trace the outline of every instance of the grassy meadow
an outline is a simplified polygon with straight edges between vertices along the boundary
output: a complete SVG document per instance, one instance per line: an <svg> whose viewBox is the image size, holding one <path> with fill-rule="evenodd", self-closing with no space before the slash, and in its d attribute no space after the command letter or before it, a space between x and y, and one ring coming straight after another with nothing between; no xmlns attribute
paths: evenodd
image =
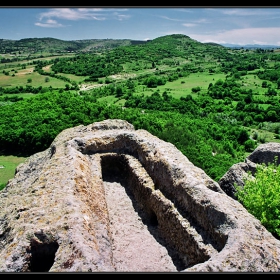
<svg viewBox="0 0 280 280"><path fill-rule="evenodd" d="M2 186L7 183L9 179L13 178L15 174L15 170L17 166L21 163L22 163L27 159L24 157L18 157L10 155L8 156L0 156L0 191L2 187Z"/></svg>
<svg viewBox="0 0 280 280"><path fill-rule="evenodd" d="M6 87L4 88L14 87L25 86L29 85L36 88L40 86L44 87L48 87L51 86L54 88L62 88L66 85L65 81L60 80L52 77L48 77L49 79L50 80L46 81L46 76L41 75L36 72L33 71L35 67L31 66L27 66L26 69L21 69L21 67L15 68L9 68L4 70L9 72L9 75L6 75L2 72L0 72L0 87Z"/></svg>

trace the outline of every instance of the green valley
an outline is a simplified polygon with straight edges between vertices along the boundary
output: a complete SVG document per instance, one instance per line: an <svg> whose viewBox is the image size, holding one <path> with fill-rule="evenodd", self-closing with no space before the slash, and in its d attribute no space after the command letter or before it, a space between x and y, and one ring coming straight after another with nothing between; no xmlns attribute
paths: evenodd
<svg viewBox="0 0 280 280"><path fill-rule="evenodd" d="M204 170L211 178L218 181L233 164L241 161L261 143L270 142L280 142L280 53L278 49L230 49L217 44L201 43L185 35L175 34L157 38L146 42L133 42L129 40L72 42L50 39L27 39L23 42L0 42L0 104L1 108L0 129L0 150L2 157L13 156L23 159L48 147L59 132L67 128L79 125L85 125L98 121L115 118L127 120L134 125L136 129L144 129L164 140L172 143L193 163ZM4 187L8 178L1 175L0 186ZM29 46L38 46L33 49Z"/></svg>

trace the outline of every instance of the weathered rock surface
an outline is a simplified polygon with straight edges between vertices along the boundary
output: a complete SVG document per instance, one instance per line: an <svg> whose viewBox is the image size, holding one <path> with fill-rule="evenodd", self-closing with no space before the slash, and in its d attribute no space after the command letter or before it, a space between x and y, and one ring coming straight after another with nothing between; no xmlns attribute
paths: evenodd
<svg viewBox="0 0 280 280"><path fill-rule="evenodd" d="M65 272L163 271L201 272L280 272L280 241L275 238L238 202L227 195L218 184L206 175L204 171L196 167L174 146L157 138L144 130L135 130L131 124L121 120L107 120L86 126L79 126L65 130L59 134L47 150L33 155L24 163L18 166L15 176L0 194L0 272L34 272L38 271Z"/></svg>
<svg viewBox="0 0 280 280"><path fill-rule="evenodd" d="M244 178L249 174L253 176L255 175L257 164L265 164L274 163L276 159L276 164L280 164L280 143L276 143L270 142L272 143L267 143L259 145L244 161L233 165L224 175L218 182L221 188L232 198L237 199L235 193L236 195L236 187L235 185L243 187L244 185Z"/></svg>

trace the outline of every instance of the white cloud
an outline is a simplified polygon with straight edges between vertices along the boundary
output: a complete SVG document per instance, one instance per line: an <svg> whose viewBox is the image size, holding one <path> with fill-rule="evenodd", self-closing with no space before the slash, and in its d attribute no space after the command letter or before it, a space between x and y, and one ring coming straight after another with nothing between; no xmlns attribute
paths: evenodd
<svg viewBox="0 0 280 280"><path fill-rule="evenodd" d="M192 22L181 24L186 27L192 27L200 25L198 24L202 24L206 23L206 24L210 21L204 18L200 18L202 19L198 19L193 21L190 21Z"/></svg>
<svg viewBox="0 0 280 280"><path fill-rule="evenodd" d="M194 23L185 23L181 25L184 25L182 26L189 27L193 27L198 25Z"/></svg>
<svg viewBox="0 0 280 280"><path fill-rule="evenodd" d="M116 14L115 13L115 18L118 20L122 21L123 20L129 19L131 16L130 15Z"/></svg>
<svg viewBox="0 0 280 280"><path fill-rule="evenodd" d="M100 8L77 8L78 11L85 12L93 12L96 11L94 12L98 11L96 12L101 11L104 9Z"/></svg>
<svg viewBox="0 0 280 280"><path fill-rule="evenodd" d="M126 19L131 17L128 15L123 14L123 12L128 11L128 9L123 9L91 8L79 8L75 9L69 8L52 8L54 9L50 9L46 12L40 14L39 16L39 20L42 20L46 18L55 18L74 21L77 20L100 20L111 19L113 18L121 20ZM122 14L118 13L122 11Z"/></svg>
<svg viewBox="0 0 280 280"><path fill-rule="evenodd" d="M157 16L160 18L172 21L184 21L181 19L171 18L166 16Z"/></svg>
<svg viewBox="0 0 280 280"><path fill-rule="evenodd" d="M129 10L127 9L118 9L86 8L79 8L75 9L69 8L54 8L50 9L46 12L39 14L38 19L39 17L39 22L34 23L36 26L45 27L62 27L64 26L52 18L63 20L75 21L80 20L92 20L103 21L107 19L113 19L121 21L125 20L130 18L130 16L122 13ZM122 14L120 14L121 10Z"/></svg>
<svg viewBox="0 0 280 280"><path fill-rule="evenodd" d="M67 20L74 20L89 19L100 20L104 20L105 18L102 13L102 9L81 9L61 8L53 8L55 9L51 9L47 12L39 14L39 19L42 20L46 18L55 18Z"/></svg>
<svg viewBox="0 0 280 280"><path fill-rule="evenodd" d="M267 16L272 15L276 13L279 13L279 9L272 10L274 9L272 8L268 9L264 8L252 8L248 7L250 8L246 8L228 9L220 9L221 13L227 15L246 16Z"/></svg>
<svg viewBox="0 0 280 280"><path fill-rule="evenodd" d="M37 26L51 28L63 27L63 25L58 23L56 22L58 21L52 20L48 20L44 23L42 23L38 22L34 24Z"/></svg>
<svg viewBox="0 0 280 280"><path fill-rule="evenodd" d="M263 44L267 44L271 45L272 44L279 45L278 35L276 38L275 34L280 34L280 27L274 27L270 28L253 28L235 29L209 34L187 34L192 38L201 42L214 42L218 43L225 42L235 44L250 44L253 42L257 42Z"/></svg>

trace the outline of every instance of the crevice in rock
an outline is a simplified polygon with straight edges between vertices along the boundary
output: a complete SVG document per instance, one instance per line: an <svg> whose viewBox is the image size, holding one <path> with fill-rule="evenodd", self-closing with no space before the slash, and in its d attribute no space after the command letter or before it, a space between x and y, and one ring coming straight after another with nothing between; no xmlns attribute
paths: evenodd
<svg viewBox="0 0 280 280"><path fill-rule="evenodd" d="M41 242L34 238L30 240L30 246L27 251L30 254L30 258L28 271L33 272L48 272L51 268L53 266L55 258L55 255L59 247L57 241L53 241Z"/></svg>
<svg viewBox="0 0 280 280"><path fill-rule="evenodd" d="M139 201L137 201L129 185L129 176L127 168L128 168L127 164L122 155L120 155L113 153L108 154L104 154L101 156L101 160L102 178L104 182L108 182L112 183L117 182L123 187L125 192L127 196L130 200L133 206L134 210L138 215L139 218L153 237L161 246L165 247L177 270L181 270L185 268L181 261L178 258L178 256L175 256L174 251L165 241L160 235L158 228L158 222L156 214L150 207L143 207ZM143 255L143 259L145 259L145 255Z"/></svg>
<svg viewBox="0 0 280 280"><path fill-rule="evenodd" d="M134 173L135 166L128 167L131 163L125 157L130 157L135 159L145 170L145 176L152 180L153 184L153 190L158 190L173 206L188 223L195 229L202 240L200 242L206 245L216 252L220 252L224 247L227 241L228 235L220 233L219 228L221 223L228 224L227 216L213 208L209 207L206 201L202 206L193 196L192 189L188 192L185 188L185 184L173 186L173 182L174 174L181 172L179 168L175 169L171 167L163 161L160 160L153 162L147 154L147 150L143 149L142 142L138 139L133 139L130 135L123 133L111 141L110 136L104 137L100 142L98 138L93 142L84 146L83 148L76 148L84 154L92 154L97 153L105 155L113 155L111 154L123 155L116 162L116 164L111 164L116 169L119 164L123 169L122 173L116 170L111 170L111 176L115 181L114 176L122 176L120 180L124 181L129 180L128 186L135 184L138 185L137 191L132 190L136 198L138 204L143 205L147 209L147 203L143 202L145 195L140 184L145 185L144 179ZM177 174L176 177L184 176L184 174ZM215 192L213 187L208 189ZM214 221L208 217L215 217ZM103 160L104 168L106 164ZM130 178L125 177L130 176Z"/></svg>
<svg viewBox="0 0 280 280"><path fill-rule="evenodd" d="M182 217L175 205L166 197L160 192L159 188L155 188L152 178L147 173L139 161L133 157L128 155L113 153L108 153L101 156L102 177L104 181L113 182L118 182L125 187L125 191L132 201L134 208L150 232L159 243L166 248L175 265L178 270L182 270L195 264L203 262L209 259L213 253L218 251L210 244L215 242L213 241L210 243L205 241L203 237L203 231L199 234L196 227L187 220L186 217Z"/></svg>
<svg viewBox="0 0 280 280"><path fill-rule="evenodd" d="M6 219L6 215L2 218L0 218L0 249L4 248L4 243L6 243L10 242L13 238L10 233L11 229Z"/></svg>

